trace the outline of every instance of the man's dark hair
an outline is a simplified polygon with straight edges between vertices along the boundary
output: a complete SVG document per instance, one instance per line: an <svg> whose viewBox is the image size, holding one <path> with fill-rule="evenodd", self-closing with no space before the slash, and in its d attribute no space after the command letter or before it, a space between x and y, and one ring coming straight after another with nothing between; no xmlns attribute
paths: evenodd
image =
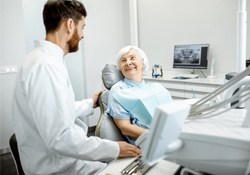
<svg viewBox="0 0 250 175"><path fill-rule="evenodd" d="M44 5L43 16L43 21L45 26L46 34L49 33L53 32L57 30L61 24L61 23L70 18L72 18L76 25L77 25L82 16L86 18L87 14L86 10L84 6L80 1L76 0L48 0L46 4Z"/></svg>

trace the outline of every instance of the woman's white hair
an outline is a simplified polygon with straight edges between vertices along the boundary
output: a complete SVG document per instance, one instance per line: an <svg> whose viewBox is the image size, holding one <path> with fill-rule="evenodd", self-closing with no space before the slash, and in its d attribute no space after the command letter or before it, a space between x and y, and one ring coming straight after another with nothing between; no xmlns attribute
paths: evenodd
<svg viewBox="0 0 250 175"><path fill-rule="evenodd" d="M121 49L118 53L116 57L117 61L117 66L119 70L120 68L120 64L119 64L121 59L123 55L127 53L131 50L134 50L142 60L142 61L144 65L144 71L147 71L149 68L149 62L147 57L143 50L141 49L136 46L128 45L130 46L126 46Z"/></svg>

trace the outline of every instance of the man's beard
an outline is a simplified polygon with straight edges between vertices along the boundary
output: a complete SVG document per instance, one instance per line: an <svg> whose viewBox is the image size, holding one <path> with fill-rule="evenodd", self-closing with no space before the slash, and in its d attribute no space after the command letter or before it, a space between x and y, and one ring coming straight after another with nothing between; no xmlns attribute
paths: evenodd
<svg viewBox="0 0 250 175"><path fill-rule="evenodd" d="M79 41L80 41L77 30L76 28L75 30L72 37L68 42L69 49L69 53L75 52L79 49L78 45L79 47Z"/></svg>

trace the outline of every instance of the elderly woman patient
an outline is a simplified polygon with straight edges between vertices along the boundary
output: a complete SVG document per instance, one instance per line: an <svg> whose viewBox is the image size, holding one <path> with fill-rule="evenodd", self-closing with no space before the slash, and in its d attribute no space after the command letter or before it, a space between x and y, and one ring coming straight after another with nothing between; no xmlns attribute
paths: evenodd
<svg viewBox="0 0 250 175"><path fill-rule="evenodd" d="M130 143L134 143L137 138L150 127L155 108L161 104L172 102L172 99L167 89L158 83L151 83L144 81L142 76L144 71L149 68L149 63L147 57L143 51L139 48L134 46L127 46L122 48L117 55L117 65L120 70L124 76L124 79L115 84L111 89L109 95L108 103L107 114L112 117L117 126L126 137Z"/></svg>

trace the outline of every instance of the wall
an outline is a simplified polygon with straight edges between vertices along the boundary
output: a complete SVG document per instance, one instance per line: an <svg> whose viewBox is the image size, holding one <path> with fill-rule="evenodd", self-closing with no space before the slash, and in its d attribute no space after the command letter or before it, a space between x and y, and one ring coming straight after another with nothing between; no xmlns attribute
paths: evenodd
<svg viewBox="0 0 250 175"><path fill-rule="evenodd" d="M44 40L45 38L45 31L43 23L42 13L43 7L46 1L47 0L42 0L38 1L34 4L33 0L22 0L22 4L24 11L23 10L24 21L25 37L26 49L25 47L26 52L28 52L34 48L33 43L34 40ZM74 89L76 100L79 100L85 97L85 95L84 82L85 82L83 74L83 61L82 46L80 46L78 52L66 55L65 57L66 59L66 63L71 81L73 89Z"/></svg>
<svg viewBox="0 0 250 175"><path fill-rule="evenodd" d="M175 44L209 43L210 47L208 59L210 65L211 63L211 59L215 58L215 64L214 73L225 73L235 71L236 43L236 31L238 4L238 0L138 0L139 28L139 43L141 48L144 49L151 61L151 64L161 64L166 71L179 71L186 72L183 70L173 70L172 66L173 64L173 48ZM250 22L248 22L248 35L247 54L247 58L250 58ZM247 0L248 20L250 20L250 1ZM208 76L209 72L204 71Z"/></svg>
<svg viewBox="0 0 250 175"><path fill-rule="evenodd" d="M247 46L246 50L247 50L246 58L250 60L250 0L247 0L247 7L246 7L248 12L247 13L247 21L248 19L247 24Z"/></svg>
<svg viewBox="0 0 250 175"><path fill-rule="evenodd" d="M84 87L87 87L87 97L90 97L99 90L104 88L102 84L101 75L101 71L105 64L110 63L115 63L115 57L118 51L124 46L130 44L129 21L128 1L124 0L85 0L84 3L86 7L88 14L86 21L85 33L84 46L85 68L86 83ZM90 126L96 125L99 115L99 109L97 109L94 117L91 117L88 122Z"/></svg>
<svg viewBox="0 0 250 175"><path fill-rule="evenodd" d="M24 40L24 36L22 15L21 0L0 0L0 35L1 40L0 41L0 66L2 67L10 65L19 65L22 63L24 55L24 47L25 49ZM12 94L16 73L9 73L7 74L0 74L0 154L5 152L9 146L8 145L8 141L13 132L14 134L13 126L13 122L11 114L11 104Z"/></svg>

